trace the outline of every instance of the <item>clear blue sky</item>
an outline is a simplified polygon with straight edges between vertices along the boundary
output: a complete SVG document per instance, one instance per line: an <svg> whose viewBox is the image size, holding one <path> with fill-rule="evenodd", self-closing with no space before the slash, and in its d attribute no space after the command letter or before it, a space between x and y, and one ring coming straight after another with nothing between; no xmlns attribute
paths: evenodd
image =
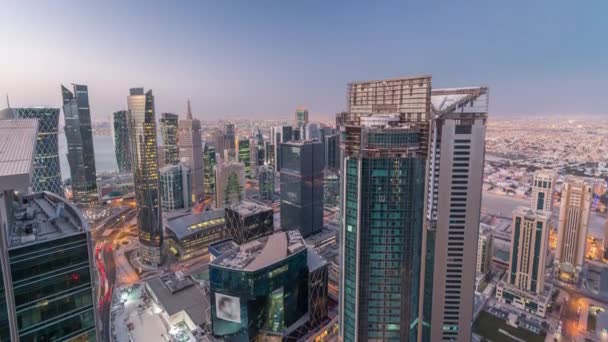
<svg viewBox="0 0 608 342"><path fill-rule="evenodd" d="M41 104L59 106L61 102L60 83L81 83L89 85L92 112L96 118L106 118L114 111L125 107L129 87L139 86L154 89L157 111L185 112L186 98L191 98L194 114L203 120L230 116L290 119L296 106L305 105L310 108L312 119L331 116L345 107L345 85L348 81L432 73L434 87L486 85L491 88L491 115L608 114L608 0L570 1L319 1L49 1L3 0L0 10L0 94L9 93L13 107Z"/></svg>

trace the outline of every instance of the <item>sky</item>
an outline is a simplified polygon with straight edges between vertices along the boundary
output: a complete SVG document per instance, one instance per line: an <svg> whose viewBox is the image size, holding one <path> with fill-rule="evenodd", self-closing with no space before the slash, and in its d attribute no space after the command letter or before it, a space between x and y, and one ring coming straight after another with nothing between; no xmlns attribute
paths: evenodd
<svg viewBox="0 0 608 342"><path fill-rule="evenodd" d="M349 81L430 74L434 88L480 85L490 86L490 114L497 117L545 115L608 115L608 1L486 1L478 0L456 1L314 1L177 1L162 0L55 1L3 0L0 12L0 95L8 94L12 106L46 105L61 107L60 84L88 84L91 110L95 120L108 119L112 112L125 108L129 87L144 87L154 91L157 112L185 113L187 98L191 99L194 116L205 121L226 118L291 119L297 105L308 106L311 120L329 119L346 106L346 85Z"/></svg>

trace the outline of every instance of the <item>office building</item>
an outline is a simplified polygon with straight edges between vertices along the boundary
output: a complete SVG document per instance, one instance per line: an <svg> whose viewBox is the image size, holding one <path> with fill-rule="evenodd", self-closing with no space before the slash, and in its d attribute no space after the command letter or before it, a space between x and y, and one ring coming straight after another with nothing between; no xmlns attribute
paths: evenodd
<svg viewBox="0 0 608 342"><path fill-rule="evenodd" d="M136 203L138 208L137 219L139 234L139 257L143 262L153 266L158 266L162 261L163 232L159 185L159 176L154 97L151 90L145 93L143 88L132 88L128 97L128 113L129 129L133 154L133 171Z"/></svg>
<svg viewBox="0 0 608 342"><path fill-rule="evenodd" d="M340 340L345 341L365 341L372 340L399 341L416 340L417 333L421 243L423 226L424 180L428 138L431 80L429 76L375 81L355 82L348 85L348 112L345 116L344 125L340 126L341 134L342 172L341 220L343 227L340 237L342 259L339 297L340 327Z"/></svg>
<svg viewBox="0 0 608 342"><path fill-rule="evenodd" d="M275 174L273 168L266 164L258 167L258 183L260 194L263 200L268 200L272 201L274 196L275 188Z"/></svg>
<svg viewBox="0 0 608 342"><path fill-rule="evenodd" d="M249 138L242 138L238 140L238 147L237 145L238 152L237 157L237 161L243 164L244 168L245 176L248 179L252 179L252 167L251 150L251 146Z"/></svg>
<svg viewBox="0 0 608 342"><path fill-rule="evenodd" d="M524 207L520 207L513 212L512 239L509 260L509 266L505 275L497 285L496 296L498 301L511 305L525 311L544 317L551 297L552 287L544 282L545 278L545 265L548 248L548 233L551 228L551 213L543 210L535 210Z"/></svg>
<svg viewBox="0 0 608 342"><path fill-rule="evenodd" d="M190 169L183 163L179 163L174 165L167 165L159 169L160 177L160 186L162 198L161 202L163 211L168 211L180 209L186 209L190 208L192 204L191 199L191 187L192 177Z"/></svg>
<svg viewBox="0 0 608 342"><path fill-rule="evenodd" d="M281 144L281 165L280 186L281 208L281 226L283 230L299 230L302 235L306 237L322 230L323 226L323 202L324 198L323 179L324 162L323 145L317 141L294 141Z"/></svg>
<svg viewBox="0 0 608 342"><path fill-rule="evenodd" d="M324 208L333 209L339 206L340 186L340 180L338 172L335 170L327 170L322 174L324 174L323 183L324 191L324 195L323 204Z"/></svg>
<svg viewBox="0 0 608 342"><path fill-rule="evenodd" d="M533 177L533 183L531 189L531 209L536 210L551 212L552 211L553 197L553 189L555 185L555 173L547 170L538 170Z"/></svg>
<svg viewBox="0 0 608 342"><path fill-rule="evenodd" d="M324 137L323 141L324 145L325 159L325 168L328 170L339 171L340 167L339 160L339 145L338 140L339 142L338 135L328 135Z"/></svg>
<svg viewBox="0 0 608 342"><path fill-rule="evenodd" d="M296 108L295 115L295 127L301 127L309 123L309 113L307 108L302 106L300 106Z"/></svg>
<svg viewBox="0 0 608 342"><path fill-rule="evenodd" d="M458 340L463 341L471 339L471 323L473 319L473 311L477 253L485 148L485 136L488 107L488 89L482 87L431 90L431 114L428 153L425 228L423 232L423 251L422 282L420 288L420 302L421 318L418 325L421 340L426 341Z"/></svg>
<svg viewBox="0 0 608 342"><path fill-rule="evenodd" d="M0 136L5 140L0 146L0 207L0 226L4 230L0 236L0 263L2 280L0 284L0 341L96 340L96 316L94 290L95 276L92 263L91 243L87 223L78 210L69 202L55 194L48 192L27 194L35 167L34 162L39 122L35 120L0 120Z"/></svg>
<svg viewBox="0 0 608 342"><path fill-rule="evenodd" d="M161 134L163 145L163 154L162 165L172 165L179 162L180 158L178 143L178 126L179 118L177 114L169 113L162 113L159 121Z"/></svg>
<svg viewBox="0 0 608 342"><path fill-rule="evenodd" d="M215 167L217 163L216 156L216 150L214 146L209 144L210 143L205 143L203 149L203 155L204 177L204 184L205 194L213 196L215 195Z"/></svg>
<svg viewBox="0 0 608 342"><path fill-rule="evenodd" d="M114 147L119 173L126 173L132 171L132 158L130 138L127 119L127 111L118 111L113 114Z"/></svg>
<svg viewBox="0 0 608 342"><path fill-rule="evenodd" d="M592 197L591 187L582 180L575 178L570 178L565 181L562 188L560 210L559 214L558 235L557 247L555 252L556 272L560 279L577 283L583 266L586 242Z"/></svg>
<svg viewBox="0 0 608 342"><path fill-rule="evenodd" d="M227 161L216 164L216 189L215 204L216 208L230 207L239 203L244 199L244 189L245 185L244 168L243 164L233 161Z"/></svg>
<svg viewBox="0 0 608 342"><path fill-rule="evenodd" d="M265 164L271 165L276 171L275 163L276 161L275 154L275 145L268 141L264 141L265 160Z"/></svg>
<svg viewBox="0 0 608 342"><path fill-rule="evenodd" d="M66 87L61 86L63 101L63 107L65 123L65 129L68 151L67 157L70 169L72 189L72 201L78 205L89 205L98 203L98 195L96 179L96 169L91 124L91 116L88 95L88 89L86 85L81 85L73 84L73 92L69 91Z"/></svg>
<svg viewBox="0 0 608 342"><path fill-rule="evenodd" d="M274 161L273 166L275 167L275 171L279 173L281 164L280 145L284 142L288 142L293 140L293 128L290 126L274 126L270 128L270 142L273 148L272 154Z"/></svg>
<svg viewBox="0 0 608 342"><path fill-rule="evenodd" d="M297 340L313 330L327 315L327 263L313 250L307 248L305 242L297 231L279 232L252 241L229 250L216 258L209 264L212 332L214 336L229 341L250 341Z"/></svg>
<svg viewBox="0 0 608 342"><path fill-rule="evenodd" d="M273 233L274 229L273 214L272 208L267 206L248 201L243 201L237 205L225 208L226 229L229 238L238 244L242 244L247 242Z"/></svg>
<svg viewBox="0 0 608 342"><path fill-rule="evenodd" d="M322 137L320 128L319 128L318 124L314 123L307 123L301 127L301 134L300 139L307 140L317 140L322 141ZM294 140L299 140L294 137L293 141Z"/></svg>
<svg viewBox="0 0 608 342"><path fill-rule="evenodd" d="M36 147L35 148L34 167L31 186L34 192L48 191L63 197L64 195L60 169L60 165L58 149L58 136L59 108L39 107L13 108L10 107L0 111L0 119L37 119L39 123L38 127Z"/></svg>
<svg viewBox="0 0 608 342"><path fill-rule="evenodd" d="M477 256L476 273L486 275L492 271L493 245L493 235L492 230L488 229L479 234L478 244L477 249Z"/></svg>
<svg viewBox="0 0 608 342"><path fill-rule="evenodd" d="M228 238L225 222L225 214L223 209L217 209L183 215L167 219L165 226L168 238L168 250L173 252L182 260L189 259L196 256L206 254L210 245Z"/></svg>
<svg viewBox="0 0 608 342"><path fill-rule="evenodd" d="M186 119L184 120L179 120L178 127L178 136L179 158L191 171L191 184L192 202L196 203L204 198L205 194L204 189L204 175L203 154L201 134L201 127L199 119L193 119L191 110L190 101L188 101Z"/></svg>
<svg viewBox="0 0 608 342"><path fill-rule="evenodd" d="M224 139L225 143L225 150L223 155L225 156L226 160L236 160L236 138L235 125L232 123L227 123L225 126L225 135Z"/></svg>

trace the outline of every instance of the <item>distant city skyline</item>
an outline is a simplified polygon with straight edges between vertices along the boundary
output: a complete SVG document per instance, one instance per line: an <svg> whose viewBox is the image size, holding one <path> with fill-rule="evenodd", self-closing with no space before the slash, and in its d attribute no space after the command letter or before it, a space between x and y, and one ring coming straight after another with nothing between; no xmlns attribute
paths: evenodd
<svg viewBox="0 0 608 342"><path fill-rule="evenodd" d="M554 1L551 6L520 1L496 4L479 1L455 4L432 1L408 3L387 2L384 7L369 3L210 3L185 1L176 6L171 3L142 6L143 2L124 3L116 1L90 3L85 6L73 6L66 1L36 3L8 0L0 14L0 28L5 34L3 48L8 52L0 68L0 96L9 95L12 107L40 105L60 107L61 99L56 90L59 84L79 83L89 85L92 120L108 120L115 111L127 109L124 95L132 86L155 90L158 112L186 113L185 98L191 99L195 117L201 120L253 117L292 120L295 107L302 105L309 109L311 122L325 119L344 109L345 83L354 80L422 74L433 74L433 87L483 85L492 88L492 118L508 116L606 114L608 100L602 92L608 88L608 47L604 43L602 14L608 10L608 3L595 1L584 6L567 1ZM145 30L146 36L137 38L135 32Z"/></svg>

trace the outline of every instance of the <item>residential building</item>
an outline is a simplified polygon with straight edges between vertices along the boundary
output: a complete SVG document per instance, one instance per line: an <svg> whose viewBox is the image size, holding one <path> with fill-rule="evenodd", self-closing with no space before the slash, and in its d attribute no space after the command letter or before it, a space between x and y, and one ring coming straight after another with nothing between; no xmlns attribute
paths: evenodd
<svg viewBox="0 0 608 342"><path fill-rule="evenodd" d="M205 198L204 185L204 173L203 156L200 121L197 119L193 119L191 110L190 101L188 101L186 119L184 120L179 120L178 127L178 136L179 158L191 171L191 186L192 202L195 203Z"/></svg>
<svg viewBox="0 0 608 342"><path fill-rule="evenodd" d="M67 157L70 169L72 189L72 198L73 202L79 205L90 205L98 203L98 195L96 179L96 173L95 158L91 126L91 118L88 94L88 89L86 85L81 85L73 84L73 92L69 91L65 86L61 86L63 101L63 107L65 123L65 129L68 151Z"/></svg>
<svg viewBox="0 0 608 342"><path fill-rule="evenodd" d="M159 121L161 134L163 145L163 165L172 165L177 163L180 161L180 157L178 143L178 126L179 118L177 114L169 113L161 113L161 118Z"/></svg>
<svg viewBox="0 0 608 342"><path fill-rule="evenodd" d="M167 219L165 227L169 241L167 241L169 246L168 250L172 250L171 246L176 248L174 252L181 260L189 259L198 255L202 255L208 252L207 248L213 244L228 238L225 221L225 214L223 209L216 209L201 212L182 215Z"/></svg>
<svg viewBox="0 0 608 342"><path fill-rule="evenodd" d="M190 208L192 204L191 187L192 177L190 169L183 163L179 163L174 165L167 165L159 169L160 177L160 186L162 198L161 202L163 211L168 211L180 209L186 209Z"/></svg>
<svg viewBox="0 0 608 342"><path fill-rule="evenodd" d="M323 229L323 202L324 198L323 179L324 162L323 145L317 141L294 141L281 144L281 171L280 180L281 214L281 226L283 230L299 230L304 238Z"/></svg>
<svg viewBox="0 0 608 342"><path fill-rule="evenodd" d="M37 107L14 108L10 107L0 111L0 119L37 119L39 123L38 128L36 145L35 149L34 168L32 179L32 191L37 192L48 191L63 197L64 193L61 176L58 146L58 138L59 108Z"/></svg>
<svg viewBox="0 0 608 342"><path fill-rule="evenodd" d="M488 108L488 89L484 87L470 87L432 90L427 169L427 181L423 243L422 281L420 287L420 303L421 319L418 324L420 340L425 341L471 340L471 325L473 313L477 252L485 151L485 137Z"/></svg>
<svg viewBox="0 0 608 342"><path fill-rule="evenodd" d="M215 204L216 208L228 207L240 203L244 198L244 191L245 183L244 168L243 164L233 161L227 161L216 164L216 189Z"/></svg>
<svg viewBox="0 0 608 342"><path fill-rule="evenodd" d="M242 244L247 242L273 233L274 229L273 212L272 208L267 206L248 201L243 201L234 206L225 208L226 229L229 238L238 244Z"/></svg>
<svg viewBox="0 0 608 342"><path fill-rule="evenodd" d="M118 169L120 173L127 173L132 171L132 156L130 138L127 117L127 111L118 111L113 114L114 144L116 158Z"/></svg>
<svg viewBox="0 0 608 342"><path fill-rule="evenodd" d="M354 82L348 85L348 113L345 117L345 124L340 126L341 133L342 171L341 221L343 228L340 236L341 250L340 309L340 340L345 341L366 341L370 340L403 341L416 340L419 317L418 306L425 188L424 179L428 142L428 121L430 114L431 77L415 77L374 81Z"/></svg>
<svg viewBox="0 0 608 342"><path fill-rule="evenodd" d="M154 103L154 97L151 90L145 93L143 88L132 88L127 99L128 105L128 111L129 131L131 135L131 143L133 154L133 171L136 203L138 208L137 217L137 222L139 233L139 257L143 262L156 267L162 263L163 232L159 185L158 153L157 146L156 125Z"/></svg>
<svg viewBox="0 0 608 342"><path fill-rule="evenodd" d="M260 194L263 199L272 201L274 196L275 188L275 174L273 168L267 164L259 166L257 171L258 175L258 183Z"/></svg>
<svg viewBox="0 0 608 342"><path fill-rule="evenodd" d="M584 257L591 203L593 197L590 184L585 183L582 179L570 178L565 181L562 188L559 218L557 247L555 252L556 272L560 279L577 283L584 263Z"/></svg>

